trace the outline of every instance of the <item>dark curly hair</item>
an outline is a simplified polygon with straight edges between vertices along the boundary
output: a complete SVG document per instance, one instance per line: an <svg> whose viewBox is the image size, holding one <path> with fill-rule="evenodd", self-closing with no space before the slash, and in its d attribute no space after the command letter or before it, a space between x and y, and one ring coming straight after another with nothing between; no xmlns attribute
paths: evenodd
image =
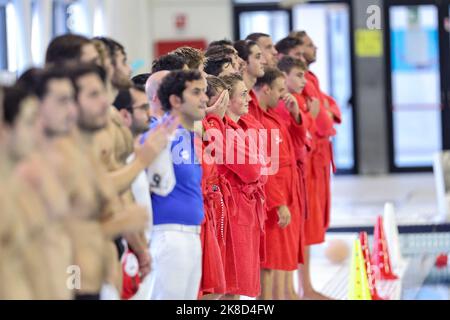
<svg viewBox="0 0 450 320"><path fill-rule="evenodd" d="M191 82L203 79L203 78L200 72L196 70L176 70L178 71L173 71L165 77L159 88L158 93L158 97L161 103L162 107L164 111L168 112L172 110L172 106L170 102L170 97L173 95L183 98L183 92L185 91L187 82Z"/></svg>

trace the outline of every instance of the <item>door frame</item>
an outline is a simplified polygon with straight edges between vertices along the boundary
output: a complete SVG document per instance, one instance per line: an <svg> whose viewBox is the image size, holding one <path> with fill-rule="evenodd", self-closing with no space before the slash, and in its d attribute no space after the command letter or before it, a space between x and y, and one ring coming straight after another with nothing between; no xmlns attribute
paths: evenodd
<svg viewBox="0 0 450 320"><path fill-rule="evenodd" d="M353 0L333 0L331 1L323 0L308 3L309 5L330 4L342 3L347 4L349 9L350 47L350 64L351 86L352 95L349 100L349 105L351 105L353 122L352 128L353 140L353 152L354 166L350 169L342 169L338 170L337 175L358 174L359 170L359 145L357 115L356 82L356 72L355 67L356 63L355 48L355 39L353 29L354 24L353 7ZM288 12L289 20L289 29L293 31L293 12L291 8L284 8L280 6L278 2L269 3L264 2L262 3L249 3L245 4L233 3L234 35L234 39L237 40L240 38L240 30L239 15L244 12L267 11L284 11Z"/></svg>
<svg viewBox="0 0 450 320"><path fill-rule="evenodd" d="M420 167L422 166L402 167L398 167L395 163L394 124L393 109L392 86L392 70L390 16L390 7L395 6L436 5L438 12L438 28L439 50L440 73L441 105L442 141L442 150L450 150L450 121L445 121L445 119L450 119L450 111L449 107L450 91L449 82L447 78L450 74L450 38L449 34L445 29L444 20L449 17L449 12L450 0L385 0L384 7L384 44L386 57L385 72L386 102L386 112L388 128L389 167L390 173L433 172L433 166Z"/></svg>
<svg viewBox="0 0 450 320"><path fill-rule="evenodd" d="M284 8L279 5L280 4L276 2L270 3L265 2L261 3L246 3L242 4L238 3L233 3L233 22L234 20L233 27L234 28L233 35L235 41L240 40L240 21L239 17L241 13L247 12L268 11L283 11L288 13L289 25L289 30L293 30L293 20L292 9L288 8Z"/></svg>

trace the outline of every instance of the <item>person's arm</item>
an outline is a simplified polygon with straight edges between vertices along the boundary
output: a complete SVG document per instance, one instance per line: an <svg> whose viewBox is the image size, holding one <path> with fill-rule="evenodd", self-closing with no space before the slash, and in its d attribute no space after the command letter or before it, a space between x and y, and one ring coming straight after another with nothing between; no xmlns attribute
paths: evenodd
<svg viewBox="0 0 450 320"><path fill-rule="evenodd" d="M305 156L306 136L306 124L303 118L304 116L301 112L296 98L292 96L296 103L290 102L293 100L287 99L280 101L279 105L276 110L278 115L288 130L291 138L294 145L294 149L295 155L297 161L303 161Z"/></svg>
<svg viewBox="0 0 450 320"><path fill-rule="evenodd" d="M151 258L148 249L148 245L143 232L136 232L130 233L124 235L125 240L127 241L128 245L134 253L138 260L141 279L145 278L149 274L151 270Z"/></svg>
<svg viewBox="0 0 450 320"><path fill-rule="evenodd" d="M326 100L328 105L328 108L332 115L333 119L333 121L337 124L341 124L342 122L342 116L341 111L339 107L336 102L331 96L325 95Z"/></svg>
<svg viewBox="0 0 450 320"><path fill-rule="evenodd" d="M295 97L291 94L286 94L283 98L284 106L291 116L296 124L301 125L303 124L303 120L300 111L299 105Z"/></svg>
<svg viewBox="0 0 450 320"><path fill-rule="evenodd" d="M102 230L104 235L111 240L122 234L145 230L148 222L148 213L146 209L142 207L135 205L130 205L122 210L115 212L107 217L100 221Z"/></svg>
<svg viewBox="0 0 450 320"><path fill-rule="evenodd" d="M134 160L134 161L130 163L118 170L108 173L109 176L117 192L121 194L127 191L130 187L132 183L136 178L139 174L141 172L145 169L145 164L138 160ZM156 158L156 155L152 156L152 157Z"/></svg>
<svg viewBox="0 0 450 320"><path fill-rule="evenodd" d="M135 160L121 169L108 173L116 189L120 194L128 190L139 173L148 167L158 156L168 144L170 135L174 132L177 127L179 122L176 118L170 117L149 133L142 145L139 142L140 138L135 141Z"/></svg>

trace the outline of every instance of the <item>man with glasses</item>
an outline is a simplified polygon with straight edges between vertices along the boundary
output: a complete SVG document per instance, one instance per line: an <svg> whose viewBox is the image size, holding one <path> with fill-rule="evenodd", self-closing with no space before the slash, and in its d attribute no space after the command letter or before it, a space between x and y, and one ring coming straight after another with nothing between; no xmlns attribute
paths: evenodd
<svg viewBox="0 0 450 320"><path fill-rule="evenodd" d="M144 133L148 130L149 122L149 106L145 92L143 92L135 86L132 88L120 91L119 94L114 103L114 105L119 111L122 117L124 123L131 131L134 137L138 137L139 135Z"/></svg>
<svg viewBox="0 0 450 320"><path fill-rule="evenodd" d="M149 105L147 101L146 94L140 90L137 86L131 87L133 88L121 90L113 104L119 112L121 116L123 124L131 130L134 138L136 138L148 130L149 120ZM149 259L145 265L139 265L136 255L132 250L128 249L122 257L123 271L123 286L122 299L129 299L136 294L141 284L141 280L144 281L151 268L151 260ZM131 186L132 195L136 203L146 208L148 212L149 223L147 229L147 235L151 228L153 215L150 197L149 183L144 170L136 178ZM133 154L127 160L128 163L135 159ZM140 279L137 272L140 268L142 280ZM143 299L149 299L148 294L140 297Z"/></svg>

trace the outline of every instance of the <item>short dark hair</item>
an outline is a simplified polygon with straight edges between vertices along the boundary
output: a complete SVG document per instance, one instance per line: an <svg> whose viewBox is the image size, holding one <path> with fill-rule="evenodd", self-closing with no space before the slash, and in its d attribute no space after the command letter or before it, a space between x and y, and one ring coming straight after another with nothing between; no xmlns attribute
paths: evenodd
<svg viewBox="0 0 450 320"><path fill-rule="evenodd" d="M208 47L208 50L215 46L233 46L233 44L231 40L225 39L221 39L223 40L219 40L211 42Z"/></svg>
<svg viewBox="0 0 450 320"><path fill-rule="evenodd" d="M220 56L210 56L207 60L205 66L205 72L210 75L219 76L223 69L223 68L226 64L230 64L232 63L232 59L228 57Z"/></svg>
<svg viewBox="0 0 450 320"><path fill-rule="evenodd" d="M43 71L43 69L35 67L33 67L26 70L26 71L21 74L16 83L18 84L27 90L31 92L33 92L35 89L38 79Z"/></svg>
<svg viewBox="0 0 450 320"><path fill-rule="evenodd" d="M172 54L168 54L164 55L153 61L152 68L152 73L155 73L161 71L168 71L181 70L187 64L183 58L181 56L171 53Z"/></svg>
<svg viewBox="0 0 450 320"><path fill-rule="evenodd" d="M52 66L45 69L32 68L23 73L17 82L29 90L33 92L40 100L44 99L47 94L48 90L48 85L50 81L55 80L67 79L67 80L71 81L70 72L69 74L70 67L65 65L55 65L57 66Z"/></svg>
<svg viewBox="0 0 450 320"><path fill-rule="evenodd" d="M275 46L276 50L280 53L286 55L290 53L288 52L298 46L302 46L302 42L297 38L287 36L289 37L284 38L278 42Z"/></svg>
<svg viewBox="0 0 450 320"><path fill-rule="evenodd" d="M289 37L293 37L298 39L300 40L302 45L303 45L304 41L303 41L304 39L307 35L306 31L292 31L289 35Z"/></svg>
<svg viewBox="0 0 450 320"><path fill-rule="evenodd" d="M202 51L198 49L190 47L181 47L170 53L172 53L182 58L185 62L189 69L198 69L203 62L204 62L204 55Z"/></svg>
<svg viewBox="0 0 450 320"><path fill-rule="evenodd" d="M306 65L300 60L289 56L284 56L279 60L278 64L278 68L282 71L288 74L296 67L302 70L306 71L307 69Z"/></svg>
<svg viewBox="0 0 450 320"><path fill-rule="evenodd" d="M241 40L236 42L235 41L234 48L237 50L238 54L241 58L243 60L247 62L251 53L251 49L255 46L257 46L257 44L255 41L249 40Z"/></svg>
<svg viewBox="0 0 450 320"><path fill-rule="evenodd" d="M151 75L150 73L143 73L145 74L141 74L137 75L130 80L133 82L134 86L133 88L142 92L143 92L147 91L145 89L146 83L148 79Z"/></svg>
<svg viewBox="0 0 450 320"><path fill-rule="evenodd" d="M59 36L53 39L49 45L46 52L46 64L58 64L63 63L69 61L79 61L81 57L82 53L82 48L83 46L91 43L90 39L80 35L67 34L65 35Z"/></svg>
<svg viewBox="0 0 450 320"><path fill-rule="evenodd" d="M277 68L266 68L265 71L265 75L262 77L257 79L257 82L255 86L257 89L261 88L265 85L272 87L273 84L275 80L281 77L285 77L285 76L282 71Z"/></svg>
<svg viewBox="0 0 450 320"><path fill-rule="evenodd" d="M229 56L234 54L235 52L233 49L228 46L222 45L215 45L217 46L210 47L205 53L205 57L208 58L212 56L220 56L218 55L225 56Z"/></svg>
<svg viewBox="0 0 450 320"><path fill-rule="evenodd" d="M113 101L113 106L118 110L122 110L124 109L130 112L132 112L132 98L131 94L130 89L122 89L124 90L120 90L114 102Z"/></svg>
<svg viewBox="0 0 450 320"><path fill-rule="evenodd" d="M224 90L229 90L229 86L220 78L215 76L211 76L211 75L206 78L208 86L207 89L207 95L210 99L211 98L217 95L221 89Z"/></svg>
<svg viewBox="0 0 450 320"><path fill-rule="evenodd" d="M4 122L9 125L13 126L15 122L21 111L20 108L23 101L32 96L32 93L23 86L19 84L15 84L15 85L3 88L3 114Z"/></svg>
<svg viewBox="0 0 450 320"><path fill-rule="evenodd" d="M224 81L227 86L229 87L230 93L232 95L233 95L235 91L235 87L238 82L242 82L244 81L242 76L238 74L233 74L225 76L219 78Z"/></svg>
<svg viewBox="0 0 450 320"><path fill-rule="evenodd" d="M162 107L164 111L168 112L172 110L172 106L170 102L170 98L173 94L183 99L183 93L187 87L185 83L203 79L201 73L197 70L178 70L172 72L166 76L162 82L158 91L158 97L161 102Z"/></svg>
<svg viewBox="0 0 450 320"><path fill-rule="evenodd" d="M114 66L116 65L116 61L115 56L117 52L122 52L125 56L126 54L125 47L114 39L107 37L96 37L92 39L100 41L105 45L111 59L111 61Z"/></svg>
<svg viewBox="0 0 450 320"><path fill-rule="evenodd" d="M249 35L248 35L246 39L247 40L251 40L255 42L256 42L261 38L266 37L270 37L270 35L263 33L253 33Z"/></svg>
<svg viewBox="0 0 450 320"><path fill-rule="evenodd" d="M71 70L70 76L75 90L75 100L78 100L78 96L80 91L80 88L78 84L78 80L83 77L88 75L93 74L97 75L101 80L104 85L106 85L107 77L106 71L101 67L97 65L93 64L82 64Z"/></svg>

